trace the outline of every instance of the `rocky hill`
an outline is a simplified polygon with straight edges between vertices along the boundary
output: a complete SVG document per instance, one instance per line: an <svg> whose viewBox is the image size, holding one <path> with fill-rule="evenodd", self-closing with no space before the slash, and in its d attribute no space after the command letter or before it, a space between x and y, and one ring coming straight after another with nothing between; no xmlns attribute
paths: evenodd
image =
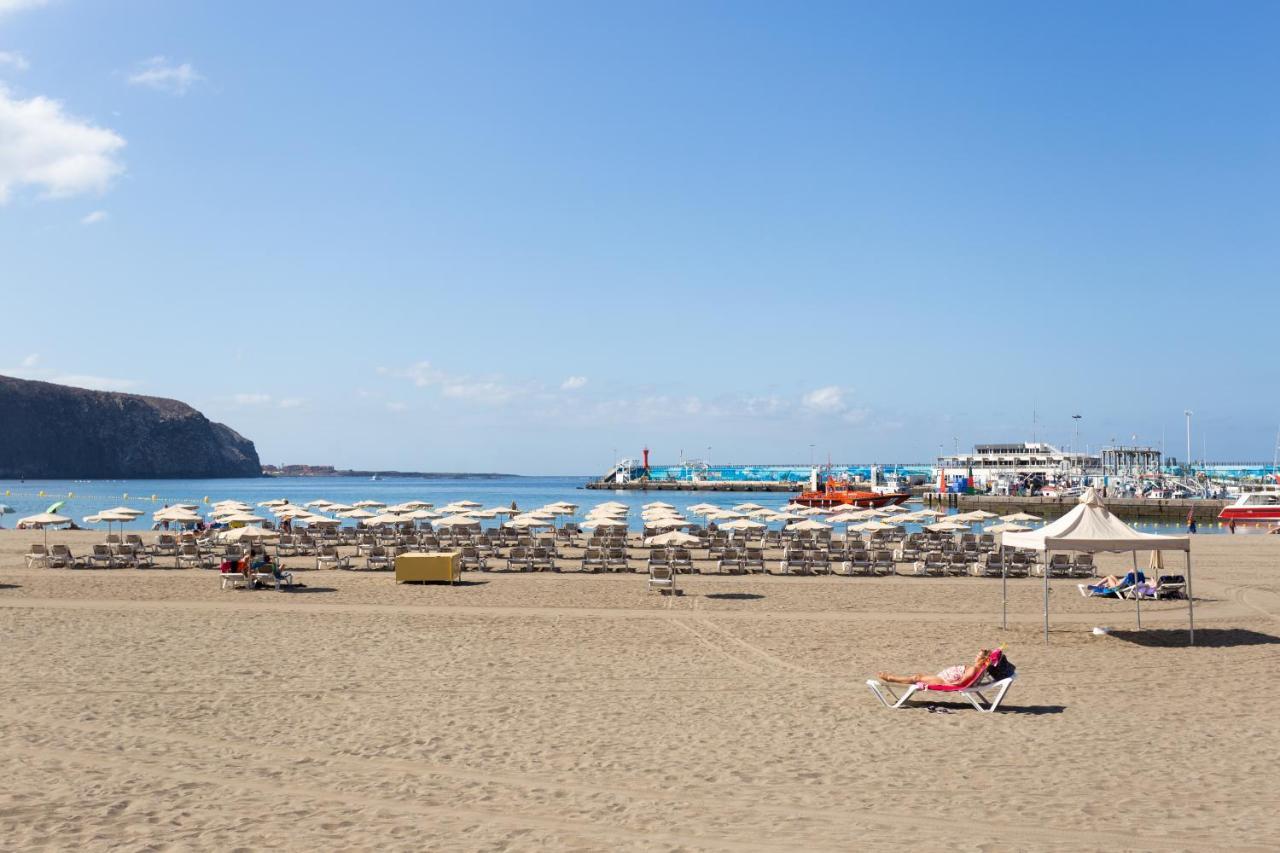
<svg viewBox="0 0 1280 853"><path fill-rule="evenodd" d="M254 444L223 424L212 422L187 404L175 400L121 393L94 391L47 383L0 376L0 478L69 479L215 478L260 476L261 468Z"/></svg>

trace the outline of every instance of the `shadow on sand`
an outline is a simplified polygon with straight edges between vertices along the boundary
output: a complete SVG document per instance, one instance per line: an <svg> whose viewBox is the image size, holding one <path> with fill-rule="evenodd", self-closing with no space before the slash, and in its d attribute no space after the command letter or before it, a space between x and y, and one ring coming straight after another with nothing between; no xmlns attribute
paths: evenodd
<svg viewBox="0 0 1280 853"><path fill-rule="evenodd" d="M1220 648L1246 646L1267 645L1280 643L1280 637L1245 629L1199 628L1195 630L1195 647ZM1110 636L1136 645L1150 647L1186 647L1191 645L1187 628L1162 629L1126 630L1111 630Z"/></svg>
<svg viewBox="0 0 1280 853"><path fill-rule="evenodd" d="M765 596L761 594L740 592L727 592L723 593L709 593L703 596L705 598L719 600L759 600L764 598Z"/></svg>
<svg viewBox="0 0 1280 853"><path fill-rule="evenodd" d="M1061 714L1066 710L1066 706L1058 705L1018 705L1006 703L1002 703L994 715L1009 714L1018 714L1035 716ZM934 713L957 713L961 712L980 713L967 703L932 702L912 702L907 707L928 711Z"/></svg>
<svg viewBox="0 0 1280 853"><path fill-rule="evenodd" d="M285 589L292 594L321 593L334 593L338 591L336 588L315 586L300 585L296 585Z"/></svg>
<svg viewBox="0 0 1280 853"><path fill-rule="evenodd" d="M14 589L21 588L21 584L0 583L0 590L9 589Z"/></svg>

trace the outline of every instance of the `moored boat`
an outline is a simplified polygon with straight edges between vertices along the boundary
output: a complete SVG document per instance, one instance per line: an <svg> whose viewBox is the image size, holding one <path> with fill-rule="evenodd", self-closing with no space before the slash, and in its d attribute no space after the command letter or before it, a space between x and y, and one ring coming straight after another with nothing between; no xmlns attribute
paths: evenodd
<svg viewBox="0 0 1280 853"><path fill-rule="evenodd" d="M831 507L846 506L862 508L876 508L903 503L910 498L910 494L905 492L881 492L857 490L850 489L847 483L832 480L825 483L818 489L803 492L793 500L794 503L810 507Z"/></svg>
<svg viewBox="0 0 1280 853"><path fill-rule="evenodd" d="M1223 522L1280 524L1280 489L1272 488L1242 493L1234 503L1222 509L1218 519Z"/></svg>

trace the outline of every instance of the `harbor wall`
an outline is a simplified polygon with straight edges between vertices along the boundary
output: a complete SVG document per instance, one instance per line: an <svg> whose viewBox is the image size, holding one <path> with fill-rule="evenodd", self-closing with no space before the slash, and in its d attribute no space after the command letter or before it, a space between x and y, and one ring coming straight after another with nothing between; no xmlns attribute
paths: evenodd
<svg viewBox="0 0 1280 853"><path fill-rule="evenodd" d="M641 479L622 483L600 480L592 481L586 484L585 488L595 490L622 491L715 492L800 492L807 488L808 482L784 481L674 481L666 480L658 481Z"/></svg>
<svg viewBox="0 0 1280 853"><path fill-rule="evenodd" d="M1046 518L1055 518L1065 514L1077 505L1079 498L1071 497L966 495L962 494L940 494L932 492L921 495L925 506L938 509L954 508L964 511L982 510L1002 515L1024 512ZM1190 512L1199 523L1216 522L1221 511L1231 501L1212 499L1157 499L1135 498L1103 498L1107 506L1116 516L1126 520L1145 520L1171 522L1185 522Z"/></svg>

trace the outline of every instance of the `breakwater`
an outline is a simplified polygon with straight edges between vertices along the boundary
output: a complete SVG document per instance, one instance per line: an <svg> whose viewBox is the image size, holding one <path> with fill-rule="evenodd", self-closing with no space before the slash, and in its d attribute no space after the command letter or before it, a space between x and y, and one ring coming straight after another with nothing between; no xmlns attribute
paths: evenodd
<svg viewBox="0 0 1280 853"><path fill-rule="evenodd" d="M585 489L617 491L668 491L691 492L800 492L807 488L808 482L770 481L659 481L639 479L621 483L603 480L595 480L584 485Z"/></svg>
<svg viewBox="0 0 1280 853"><path fill-rule="evenodd" d="M1000 515L1024 512L1046 518L1054 518L1066 514L1078 504L1078 498L1071 497L966 495L962 494L940 494L933 492L921 495L925 506L940 509L953 508L963 511L982 510ZM1211 499L1179 499L1103 498L1107 506L1116 516L1126 520L1146 520L1176 523L1185 521L1190 513L1199 523L1216 522L1221 511L1231 501Z"/></svg>

